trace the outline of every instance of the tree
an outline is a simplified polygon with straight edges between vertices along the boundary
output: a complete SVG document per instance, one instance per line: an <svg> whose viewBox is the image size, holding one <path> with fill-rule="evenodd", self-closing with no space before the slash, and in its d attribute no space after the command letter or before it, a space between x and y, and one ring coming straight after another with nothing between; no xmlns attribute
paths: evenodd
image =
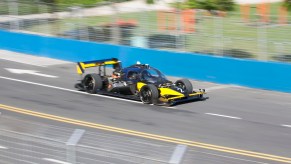
<svg viewBox="0 0 291 164"><path fill-rule="evenodd" d="M196 0L197 8L203 9L207 10L211 12L211 11L219 9L218 8L216 1L218 0Z"/></svg>
<svg viewBox="0 0 291 164"><path fill-rule="evenodd" d="M149 4L154 4L156 2L153 0L146 0L146 3Z"/></svg>
<svg viewBox="0 0 291 164"><path fill-rule="evenodd" d="M234 8L235 4L233 0L216 0L217 5L217 9L221 11L232 11L236 8Z"/></svg>
<svg viewBox="0 0 291 164"><path fill-rule="evenodd" d="M188 8L196 8L208 10L209 12L214 13L212 12L216 10L225 11L233 11L235 8L235 4L233 0L188 0L186 4L187 4Z"/></svg>
<svg viewBox="0 0 291 164"><path fill-rule="evenodd" d="M50 4L54 3L57 3L57 1L55 0L39 0L46 3L52 3Z"/></svg>
<svg viewBox="0 0 291 164"><path fill-rule="evenodd" d="M186 2L186 6L191 9L197 8L197 4L196 0L189 0Z"/></svg>
<svg viewBox="0 0 291 164"><path fill-rule="evenodd" d="M291 11L291 0L284 0L283 5L283 6L287 8L287 10Z"/></svg>

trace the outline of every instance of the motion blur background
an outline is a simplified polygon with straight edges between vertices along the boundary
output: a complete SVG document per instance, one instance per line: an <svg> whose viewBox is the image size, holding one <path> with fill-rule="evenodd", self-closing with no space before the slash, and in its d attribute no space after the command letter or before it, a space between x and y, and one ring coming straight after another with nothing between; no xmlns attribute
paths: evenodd
<svg viewBox="0 0 291 164"><path fill-rule="evenodd" d="M170 0L141 0L125 1L121 0L113 1L91 0L72 0L68 1L62 0L4 0L0 2L0 29L10 30L19 32L68 38L87 41L108 43L131 46L183 52L193 52L214 55L227 56L239 58L249 58L261 60L291 62L291 37L287 33L291 31L290 20L290 11L288 14L288 8L291 4L286 0L285 3L279 0L238 0L234 1L230 0L192 0L186 1L180 0L176 1Z"/></svg>

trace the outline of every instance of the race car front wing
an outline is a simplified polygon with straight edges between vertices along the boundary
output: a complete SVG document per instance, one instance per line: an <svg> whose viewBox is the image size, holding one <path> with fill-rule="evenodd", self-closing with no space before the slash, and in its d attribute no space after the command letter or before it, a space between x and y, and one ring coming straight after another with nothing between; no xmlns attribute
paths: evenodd
<svg viewBox="0 0 291 164"><path fill-rule="evenodd" d="M167 98L162 98L162 97L160 98L158 104L156 105L166 105L170 106L185 102L193 101L198 100L204 100L208 99L208 97L204 97L204 93L205 95L206 93L205 89L199 89L199 91L193 91L193 93L189 94L188 95L184 94L179 95Z"/></svg>

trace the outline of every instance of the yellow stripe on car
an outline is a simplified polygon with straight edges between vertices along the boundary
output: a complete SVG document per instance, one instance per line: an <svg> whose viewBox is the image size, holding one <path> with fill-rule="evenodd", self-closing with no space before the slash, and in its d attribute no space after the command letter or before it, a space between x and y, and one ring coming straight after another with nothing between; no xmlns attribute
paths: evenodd
<svg viewBox="0 0 291 164"><path fill-rule="evenodd" d="M160 92L161 97L162 96L168 95L181 96L185 96L183 94L179 92L169 88L159 88Z"/></svg>
<svg viewBox="0 0 291 164"><path fill-rule="evenodd" d="M99 62L98 61L86 62L78 62L77 65L77 72L78 74L82 74L84 73L86 68L96 67L100 66L109 65L113 65L119 63L119 61L111 60L107 61L103 61Z"/></svg>
<svg viewBox="0 0 291 164"><path fill-rule="evenodd" d="M139 83L138 81L137 86L138 91L140 91L143 86L147 84L140 82Z"/></svg>
<svg viewBox="0 0 291 164"><path fill-rule="evenodd" d="M188 95L190 96L195 96L205 94L205 92L196 92L194 93Z"/></svg>
<svg viewBox="0 0 291 164"><path fill-rule="evenodd" d="M81 65L77 65L76 67L77 69L77 73L81 75L81 74L85 73L81 70L84 70L79 66Z"/></svg>

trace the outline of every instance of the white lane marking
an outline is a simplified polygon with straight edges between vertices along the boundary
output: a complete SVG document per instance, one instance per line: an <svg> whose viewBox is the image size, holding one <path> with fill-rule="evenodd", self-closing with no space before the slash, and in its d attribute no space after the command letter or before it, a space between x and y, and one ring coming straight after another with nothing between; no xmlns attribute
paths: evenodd
<svg viewBox="0 0 291 164"><path fill-rule="evenodd" d="M56 76L46 74L38 73L40 71L31 70L15 69L9 68L5 68L6 70L12 73L19 74L29 74L39 76L51 78L59 78Z"/></svg>
<svg viewBox="0 0 291 164"><path fill-rule="evenodd" d="M71 163L58 160L49 158L43 158L43 160L44 160L56 163L61 164L71 164Z"/></svg>
<svg viewBox="0 0 291 164"><path fill-rule="evenodd" d="M160 107L173 109L178 109L176 107L168 106L160 106Z"/></svg>
<svg viewBox="0 0 291 164"><path fill-rule="evenodd" d="M55 86L49 85L38 83L22 80L11 78L0 76L0 78L8 80L15 81L19 82L24 83L35 85L42 86L44 87L56 89L70 92L82 94L93 96L102 97L106 98L119 100L131 102L137 103L141 104L142 102L135 101L126 99L119 98L107 96L106 95L90 94L86 92L83 92L75 90L64 88L59 87Z"/></svg>
<svg viewBox="0 0 291 164"><path fill-rule="evenodd" d="M243 87L235 85L220 85L211 87L205 89L207 93L208 92L209 92L222 89L231 88L243 88Z"/></svg>
<svg viewBox="0 0 291 164"><path fill-rule="evenodd" d="M143 104L142 102L131 100L125 99L114 97L112 97L104 95L94 94L90 94L86 92L83 92L75 90L64 88L59 87L55 86L48 85L44 84L38 83L22 80L6 77L0 76L1 79L3 79L25 83L34 85L41 86L45 87L50 88L61 90L75 93L88 95L92 96L101 97L105 98L118 100L130 102L134 103ZM175 108L173 107L168 107L171 108Z"/></svg>
<svg viewBox="0 0 291 164"><path fill-rule="evenodd" d="M71 62L55 59L44 57L30 55L22 53L13 52L13 51L4 50L0 50L0 59L6 60L9 61L16 62L24 64L32 65L41 67L52 66L50 65L66 64L71 63Z"/></svg>
<svg viewBox="0 0 291 164"><path fill-rule="evenodd" d="M282 124L281 126L287 127L291 128L291 125L286 125Z"/></svg>
<svg viewBox="0 0 291 164"><path fill-rule="evenodd" d="M37 64L35 63L29 63L21 61L14 60L10 59L0 58L0 59L14 62L18 62L18 63L31 65L41 67L45 67L47 66Z"/></svg>
<svg viewBox="0 0 291 164"><path fill-rule="evenodd" d="M0 145L0 149L8 149L8 148Z"/></svg>
<svg viewBox="0 0 291 164"><path fill-rule="evenodd" d="M236 119L240 119L242 118L232 116L224 115L212 113L206 113L204 114L210 115L222 117Z"/></svg>
<svg viewBox="0 0 291 164"><path fill-rule="evenodd" d="M207 93L208 92L216 90L229 88L234 86L226 85L220 85L218 86L210 87L205 89Z"/></svg>

